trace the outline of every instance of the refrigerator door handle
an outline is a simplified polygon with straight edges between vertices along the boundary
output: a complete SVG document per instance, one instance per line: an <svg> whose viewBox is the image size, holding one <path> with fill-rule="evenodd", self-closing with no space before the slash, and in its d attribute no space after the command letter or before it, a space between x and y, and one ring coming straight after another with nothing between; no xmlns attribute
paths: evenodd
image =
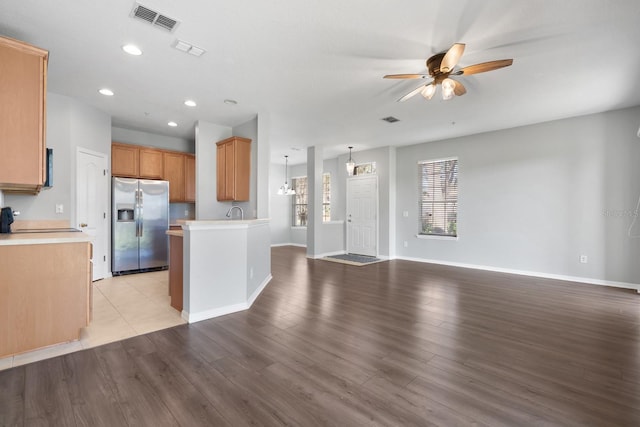
<svg viewBox="0 0 640 427"><path fill-rule="evenodd" d="M135 218L136 228L135 233L136 237L140 237L141 233L140 232L140 198L139 191L141 190L136 189L135 192Z"/></svg>
<svg viewBox="0 0 640 427"><path fill-rule="evenodd" d="M138 221L139 227L139 237L142 237L143 233L143 209L142 205L140 205L139 210L139 217Z"/></svg>

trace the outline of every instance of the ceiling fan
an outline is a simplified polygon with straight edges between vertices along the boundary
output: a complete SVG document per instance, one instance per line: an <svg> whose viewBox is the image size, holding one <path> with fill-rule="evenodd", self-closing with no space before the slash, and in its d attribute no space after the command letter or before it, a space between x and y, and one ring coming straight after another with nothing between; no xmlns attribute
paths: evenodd
<svg viewBox="0 0 640 427"><path fill-rule="evenodd" d="M433 80L416 88L398 100L398 102L404 101L419 93L426 99L431 99L436 91L437 85L442 85L442 96L444 100L448 100L454 96L460 96L466 94L466 89L462 83L451 78L450 76L469 75L490 71L509 66L513 64L513 59L507 59L491 61L468 66L457 70L455 68L465 49L465 44L459 43L455 43L448 51L439 53L427 59L426 63L429 74L399 74L385 75L384 78L389 79L423 79L431 77Z"/></svg>

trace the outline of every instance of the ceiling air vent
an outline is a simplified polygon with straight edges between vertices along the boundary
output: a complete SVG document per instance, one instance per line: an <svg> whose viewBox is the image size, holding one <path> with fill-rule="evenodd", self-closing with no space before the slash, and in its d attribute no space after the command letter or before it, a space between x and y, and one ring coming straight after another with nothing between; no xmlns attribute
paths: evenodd
<svg viewBox="0 0 640 427"><path fill-rule="evenodd" d="M389 123L394 123L399 121L400 120L392 116L389 116L381 119Z"/></svg>
<svg viewBox="0 0 640 427"><path fill-rule="evenodd" d="M177 20L169 17L153 10L138 3L135 2L130 16L137 19L145 21L153 25L168 31L173 32L179 23Z"/></svg>

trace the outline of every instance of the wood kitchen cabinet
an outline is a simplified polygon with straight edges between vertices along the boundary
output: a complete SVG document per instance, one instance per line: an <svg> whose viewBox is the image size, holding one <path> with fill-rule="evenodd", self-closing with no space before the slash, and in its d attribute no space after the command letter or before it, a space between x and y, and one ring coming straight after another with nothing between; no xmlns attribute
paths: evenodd
<svg viewBox="0 0 640 427"><path fill-rule="evenodd" d="M186 154L185 157L185 201L190 202L195 202L196 198L196 191L195 187L196 177L196 169L195 156Z"/></svg>
<svg viewBox="0 0 640 427"><path fill-rule="evenodd" d="M0 186L1 190L35 194L39 192L46 179L45 165L46 157L45 137L46 121L46 89L48 52L44 50L10 38L0 37Z"/></svg>
<svg viewBox="0 0 640 427"><path fill-rule="evenodd" d="M112 176L138 178L139 176L139 147L125 144L112 143L111 152L111 168Z"/></svg>
<svg viewBox="0 0 640 427"><path fill-rule="evenodd" d="M185 202L185 157L183 153L163 152L164 172L164 179L169 181L169 202Z"/></svg>
<svg viewBox="0 0 640 427"><path fill-rule="evenodd" d="M181 313L183 306L183 238L182 231L176 231L178 230L169 233L170 245L169 276L169 293L171 298L170 305Z"/></svg>
<svg viewBox="0 0 640 427"><path fill-rule="evenodd" d="M238 137L233 137L217 142L216 158L217 172L217 201L249 201L251 160L250 160L251 140L246 138Z"/></svg>
<svg viewBox="0 0 640 427"><path fill-rule="evenodd" d="M164 175L163 158L163 152L159 150L140 148L139 153L139 178L156 179L163 179Z"/></svg>
<svg viewBox="0 0 640 427"><path fill-rule="evenodd" d="M112 146L111 171L113 176L135 178L168 180L170 185L170 202L195 202L195 155L192 154L121 143L113 141Z"/></svg>
<svg viewBox="0 0 640 427"><path fill-rule="evenodd" d="M61 237L62 243L0 245L0 324L0 358L47 346L79 339L80 329L88 325L91 317L91 242L64 242L65 238Z"/></svg>

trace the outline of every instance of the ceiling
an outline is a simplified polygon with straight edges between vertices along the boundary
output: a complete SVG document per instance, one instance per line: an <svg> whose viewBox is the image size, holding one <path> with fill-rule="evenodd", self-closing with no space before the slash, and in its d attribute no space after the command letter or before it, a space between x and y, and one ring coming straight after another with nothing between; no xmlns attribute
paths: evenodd
<svg viewBox="0 0 640 427"><path fill-rule="evenodd" d="M78 99L111 115L115 126L194 140L194 125L197 119L233 127L262 114L269 117L272 161L281 162L286 153L293 163L305 162L307 146L323 146L325 159L349 152L347 146L354 145L354 152L375 147L407 145L609 110L640 105L640 3L636 0L562 0L514 1L402 0L394 2L373 2L369 0L277 1L240 0L217 2L202 0L141 0L140 4L180 21L173 33L129 17L135 1L24 0L2 3L0 34L29 42L50 51L48 90ZM421 81L383 80L385 74L426 72L425 58L449 48L455 41L467 44L460 66L513 57L513 66L487 73L460 77L468 94L445 102L437 95L428 102L419 95L399 104L396 100L419 85ZM203 48L207 52L198 58L172 48L178 38ZM125 43L135 43L145 52L140 57L129 56L120 49ZM97 92L104 86L116 92L114 97L104 97ZM183 105L185 98L197 101L195 109ZM401 120L391 124L380 119L389 115ZM237 105L224 104L225 99L237 100ZM169 120L179 123L175 129L167 126Z"/></svg>

